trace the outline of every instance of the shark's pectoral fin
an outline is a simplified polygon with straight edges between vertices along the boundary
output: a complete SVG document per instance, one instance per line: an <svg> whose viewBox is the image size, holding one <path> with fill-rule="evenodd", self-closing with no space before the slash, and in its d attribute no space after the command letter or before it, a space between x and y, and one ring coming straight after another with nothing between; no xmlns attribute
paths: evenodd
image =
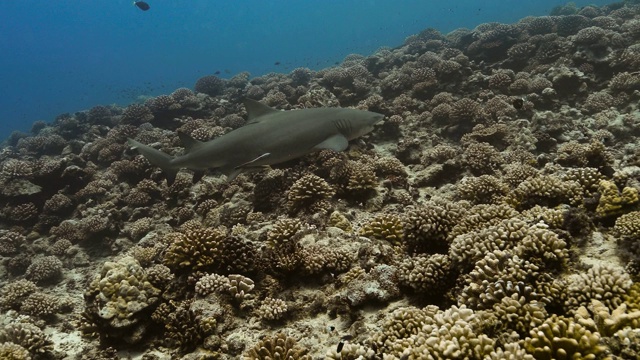
<svg viewBox="0 0 640 360"><path fill-rule="evenodd" d="M330 137L313 147L314 150L330 149L339 152L344 151L348 146L348 139L341 134L337 134Z"/></svg>
<svg viewBox="0 0 640 360"><path fill-rule="evenodd" d="M226 175L227 179L225 179L229 182L235 179L239 174L243 172L244 169L240 169L236 168L237 169L226 169L220 170Z"/></svg>
<svg viewBox="0 0 640 360"><path fill-rule="evenodd" d="M249 161L239 165L234 168L234 169L238 169L255 166L255 163L260 160L266 158L272 154L270 153L265 153ZM256 165L259 166L263 166L261 165Z"/></svg>

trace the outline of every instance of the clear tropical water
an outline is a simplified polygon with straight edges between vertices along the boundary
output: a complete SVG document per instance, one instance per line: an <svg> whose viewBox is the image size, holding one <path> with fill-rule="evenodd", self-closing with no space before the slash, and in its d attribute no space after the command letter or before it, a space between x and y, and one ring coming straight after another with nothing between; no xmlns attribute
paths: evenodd
<svg viewBox="0 0 640 360"><path fill-rule="evenodd" d="M528 15L544 15L563 1L479 0L430 1L426 0L333 0L317 1L253 0L231 1L199 0L147 0L152 9L144 13L127 0L10 0L0 1L0 138L4 138L14 130L28 130L35 120L52 121L58 114L86 109L99 104L129 104L139 97L167 93L180 86L192 87L199 77L220 71L220 76L228 77L245 70L256 76L269 72L287 72L297 67L321 68L329 66L350 53L367 54L382 46L397 46L409 35L430 27L445 33L460 27L472 28L483 22L513 22ZM575 1L576 5L604 5L613 1Z"/></svg>

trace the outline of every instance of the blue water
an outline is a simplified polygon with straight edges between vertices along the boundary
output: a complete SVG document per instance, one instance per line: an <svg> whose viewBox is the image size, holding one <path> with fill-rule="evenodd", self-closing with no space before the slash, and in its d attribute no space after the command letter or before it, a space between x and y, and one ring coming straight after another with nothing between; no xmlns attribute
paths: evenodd
<svg viewBox="0 0 640 360"><path fill-rule="evenodd" d="M127 0L7 0L0 3L0 138L6 137L14 130L28 130L35 120L52 121L58 114L86 109L99 104L129 104L141 96L168 93L180 86L192 87L199 77L219 71L224 78L245 70L256 76L271 72L286 72L301 66L317 69L329 66L350 53L368 54L383 46L398 46L409 35L431 26L445 33L460 27L472 28L485 21L514 22L528 15L544 15L564 1L478 0L429 1L425 0L237 0L147 0L152 9L144 13ZM613 1L574 1L578 6L607 4Z"/></svg>

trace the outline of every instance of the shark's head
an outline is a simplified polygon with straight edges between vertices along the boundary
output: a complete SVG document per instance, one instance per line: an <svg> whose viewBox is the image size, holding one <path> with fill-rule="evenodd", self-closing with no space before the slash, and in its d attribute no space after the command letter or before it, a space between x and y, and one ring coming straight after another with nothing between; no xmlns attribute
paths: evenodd
<svg viewBox="0 0 640 360"><path fill-rule="evenodd" d="M383 114L367 111L352 109L345 109L340 110L338 120L334 121L339 130L348 140L352 140L368 133L374 129L374 125L383 120L384 116Z"/></svg>

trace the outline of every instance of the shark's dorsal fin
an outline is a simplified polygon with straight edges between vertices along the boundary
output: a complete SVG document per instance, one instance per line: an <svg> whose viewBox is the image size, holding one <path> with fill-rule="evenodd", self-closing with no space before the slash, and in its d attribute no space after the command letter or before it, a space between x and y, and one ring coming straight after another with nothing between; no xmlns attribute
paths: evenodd
<svg viewBox="0 0 640 360"><path fill-rule="evenodd" d="M185 148L187 153L191 151L192 149L200 144L202 144L203 143L193 138L189 135L185 133L181 132L178 132L178 135L181 141Z"/></svg>
<svg viewBox="0 0 640 360"><path fill-rule="evenodd" d="M256 123L260 121L259 119L264 115L272 113L279 112L279 110L273 108L259 102L255 100L247 98L243 102L245 106L248 116L248 120L247 124Z"/></svg>
<svg viewBox="0 0 640 360"><path fill-rule="evenodd" d="M326 139L312 148L315 150L330 149L339 152L344 151L348 146L348 140L345 136L341 134L337 134L330 137Z"/></svg>

